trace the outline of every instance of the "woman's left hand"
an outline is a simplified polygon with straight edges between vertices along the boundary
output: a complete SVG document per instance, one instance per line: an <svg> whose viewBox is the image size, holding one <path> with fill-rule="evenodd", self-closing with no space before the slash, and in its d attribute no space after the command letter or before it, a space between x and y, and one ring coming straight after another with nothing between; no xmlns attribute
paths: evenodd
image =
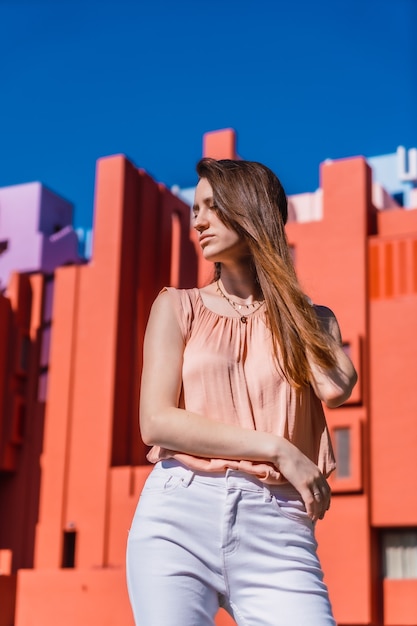
<svg viewBox="0 0 417 626"><path fill-rule="evenodd" d="M278 457L275 463L281 473L295 488L300 494L304 502L307 513L313 521L323 518L330 505L331 491L328 482L317 466L296 447L286 439L281 438L279 449Z"/></svg>

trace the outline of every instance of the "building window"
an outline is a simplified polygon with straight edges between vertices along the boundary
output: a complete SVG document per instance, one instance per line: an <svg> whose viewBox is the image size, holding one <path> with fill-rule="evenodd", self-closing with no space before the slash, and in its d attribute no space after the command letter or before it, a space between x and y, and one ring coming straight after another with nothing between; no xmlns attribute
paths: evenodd
<svg viewBox="0 0 417 626"><path fill-rule="evenodd" d="M64 531L63 536L63 545L62 564L62 568L74 568L75 566L76 537L76 532L75 528L70 528Z"/></svg>
<svg viewBox="0 0 417 626"><path fill-rule="evenodd" d="M31 345L30 337L24 333L21 337L19 355L19 370L24 373L28 372L30 355Z"/></svg>
<svg viewBox="0 0 417 626"><path fill-rule="evenodd" d="M336 475L337 478L349 478L351 475L351 429L347 427L343 427L341 428L335 428L333 431L335 450L337 460Z"/></svg>
<svg viewBox="0 0 417 626"><path fill-rule="evenodd" d="M38 401L42 402L46 402L47 396L48 374L48 368L41 368L38 381Z"/></svg>
<svg viewBox="0 0 417 626"><path fill-rule="evenodd" d="M53 276L49 275L45 277L44 287L43 304L43 309L42 320L45 325L51 322L52 316L53 301L54 289L54 280Z"/></svg>
<svg viewBox="0 0 417 626"><path fill-rule="evenodd" d="M417 579L417 529L413 530L412 529L404 530L396 530L384 531L382 535L383 571L384 578L395 579Z"/></svg>
<svg viewBox="0 0 417 626"><path fill-rule="evenodd" d="M336 468L329 478L329 482L333 493L352 493L362 491L363 487L362 468L363 448L362 423L365 418L364 409L342 409L337 412L330 412L328 423L336 459Z"/></svg>
<svg viewBox="0 0 417 626"><path fill-rule="evenodd" d="M404 192L399 192L392 194L392 197L399 206L404 206Z"/></svg>
<svg viewBox="0 0 417 626"><path fill-rule="evenodd" d="M16 402L13 417L12 435L11 440L14 444L22 444L24 439L26 420L26 406L22 399L18 399Z"/></svg>
<svg viewBox="0 0 417 626"><path fill-rule="evenodd" d="M50 350L51 336L51 324L45 324L42 329L41 343L40 356L40 363L41 367L46 367L48 366Z"/></svg>

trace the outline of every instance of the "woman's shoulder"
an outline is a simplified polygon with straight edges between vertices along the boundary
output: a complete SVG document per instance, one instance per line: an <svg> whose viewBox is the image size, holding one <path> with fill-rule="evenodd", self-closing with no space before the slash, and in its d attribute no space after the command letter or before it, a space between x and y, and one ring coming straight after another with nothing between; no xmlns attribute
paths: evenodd
<svg viewBox="0 0 417 626"><path fill-rule="evenodd" d="M165 286L161 291L158 297L163 297L163 294L167 294L166 296L172 301L183 306L189 304L193 307L199 298L199 288L180 288Z"/></svg>
<svg viewBox="0 0 417 626"><path fill-rule="evenodd" d="M328 307L323 305L313 304L313 307L318 318L323 328L335 338L339 341L341 340L340 331L339 325L335 314L332 309Z"/></svg>
<svg viewBox="0 0 417 626"><path fill-rule="evenodd" d="M160 293L168 292L169 293L173 294L177 294L178 297L188 297L194 293L198 293L199 289L197 287L189 288L180 288L169 286L165 286L161 289Z"/></svg>
<svg viewBox="0 0 417 626"><path fill-rule="evenodd" d="M199 292L198 288L185 289L166 286L160 292L156 300L159 300L163 306L166 306L173 310L182 332L183 336L187 337L191 327L192 322L195 316L195 312L199 299Z"/></svg>
<svg viewBox="0 0 417 626"><path fill-rule="evenodd" d="M333 311L328 307L324 305L314 303L312 305L318 317L323 318L335 318L335 315Z"/></svg>

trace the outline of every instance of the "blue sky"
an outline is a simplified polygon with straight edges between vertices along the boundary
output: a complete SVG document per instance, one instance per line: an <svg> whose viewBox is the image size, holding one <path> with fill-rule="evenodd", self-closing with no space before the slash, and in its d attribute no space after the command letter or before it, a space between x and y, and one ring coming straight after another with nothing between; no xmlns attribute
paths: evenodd
<svg viewBox="0 0 417 626"><path fill-rule="evenodd" d="M195 183L194 165L201 155L202 133L232 126L238 133L238 151L241 157L267 163L279 176L289 194L315 190L319 183L318 165L322 160L358 155L372 156L394 152L399 144L408 148L417 146L417 0L283 0L137 0L99 1L0 0L0 187L38 180L75 204L74 226L90 227L92 220L95 162L100 157L122 152L162 183L189 187Z"/></svg>

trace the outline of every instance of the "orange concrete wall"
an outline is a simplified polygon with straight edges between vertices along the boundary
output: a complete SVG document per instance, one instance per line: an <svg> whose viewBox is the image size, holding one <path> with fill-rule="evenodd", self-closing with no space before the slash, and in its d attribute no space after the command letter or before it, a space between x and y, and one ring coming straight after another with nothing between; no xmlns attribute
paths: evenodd
<svg viewBox="0 0 417 626"><path fill-rule="evenodd" d="M44 448L42 463L44 475L38 532L37 567L60 566L62 533L66 527L77 530L77 567L105 566L108 561L108 504L111 480L110 466L144 461L145 449L140 446L137 423L141 344L144 327L151 302L162 285L169 283L171 215L174 211L189 221L189 208L131 165L123 156L100 160L98 166L93 261L87 266L57 270L54 304L54 334L51 349L51 374ZM182 270L183 283L196 277ZM66 367L53 369L53 364L63 359ZM156 258L155 249L165 249L161 258ZM145 206L153 217L153 221L143 215ZM188 258L194 249L189 241ZM146 206L149 196L154 205ZM94 463L90 456L94 449Z"/></svg>
<svg viewBox="0 0 417 626"><path fill-rule="evenodd" d="M383 606L384 612L384 624L387 626L415 626L417 623L417 579L409 579L407 580L385 580L383 584L383 590L384 602Z"/></svg>
<svg viewBox="0 0 417 626"><path fill-rule="evenodd" d="M23 567L32 567L35 541L35 532L38 508L40 478L39 457L42 445L42 434L44 414L44 403L38 396L39 361L41 360L42 340L44 277L13 274L6 294L0 296L0 507L0 624L10 626L14 610L16 589L16 571Z"/></svg>
<svg viewBox="0 0 417 626"><path fill-rule="evenodd" d="M74 369L72 358L75 331L77 303L76 291L81 267L76 267L60 268L55 275L53 310L53 332L49 362L51 366L48 382L48 400L44 433L43 453L40 460L42 472L42 483L40 496L38 524L35 551L35 568L60 568L62 558L62 534L66 524L65 507L69 467L68 460L71 435L71 422L72 388L74 376Z"/></svg>
<svg viewBox="0 0 417 626"><path fill-rule="evenodd" d="M125 580L118 569L105 568L89 569L77 568L73 569L22 570L19 572L15 624L19 625L24 624L29 626L62 624L66 626L85 625L115 626L120 624L124 626L134 626L129 604Z"/></svg>
<svg viewBox="0 0 417 626"><path fill-rule="evenodd" d="M0 479L1 497L0 536L4 545L0 545L0 549L5 548L12 550L12 570L33 564L33 547L40 477L38 465L38 459L42 443L41 439L44 405L37 397L37 381L39 356L41 345L41 310L44 278L40 276L28 276L21 274L13 274L7 296L0 296L0 308L2 312L1 333L4 340L0 368L0 404L2 408L0 422Z"/></svg>
<svg viewBox="0 0 417 626"><path fill-rule="evenodd" d="M190 286L197 281L198 271L195 247L190 237L190 208L122 157L116 156L99 161L97 172L93 260L87 265L56 270L53 309L53 335L51 340L49 387L42 458L42 479L34 570L22 574L18 601L17 624L27 624L36 616L37 623L63 621L51 604L43 609L39 591L51 572L59 571L61 580L78 580L73 570L62 570L65 531L75 533L75 570L87 581L93 581L97 569L104 570L123 587L126 536L144 477L150 471L145 459L146 449L140 442L137 421L143 333L151 303L161 287L172 282L180 286ZM82 621L94 605L98 621L113 614L104 603L98 605L93 594L86 604L73 600L67 623L72 624L75 613ZM172 256L176 248L177 277L171 276ZM108 584L106 576L101 570L99 586ZM71 595L64 594L61 599L64 603ZM57 598L56 610L63 608ZM24 611L29 602L32 611ZM137 462L143 466L133 470ZM38 598L33 607L32 596Z"/></svg>
<svg viewBox="0 0 417 626"><path fill-rule="evenodd" d="M371 314L370 329L372 378L370 388L374 418L371 430L371 444L372 522L376 527L417 526L417 497L412 497L416 490L417 460L417 386L416 382L417 362L417 220L413 232L406 237L404 235L370 239L371 259ZM409 211L410 218L417 218L417 210Z"/></svg>
<svg viewBox="0 0 417 626"><path fill-rule="evenodd" d="M218 160L223 159L234 159L238 158L236 152L236 135L234 130L229 128L218 131L206 132L203 139L203 156L211 157Z"/></svg>

